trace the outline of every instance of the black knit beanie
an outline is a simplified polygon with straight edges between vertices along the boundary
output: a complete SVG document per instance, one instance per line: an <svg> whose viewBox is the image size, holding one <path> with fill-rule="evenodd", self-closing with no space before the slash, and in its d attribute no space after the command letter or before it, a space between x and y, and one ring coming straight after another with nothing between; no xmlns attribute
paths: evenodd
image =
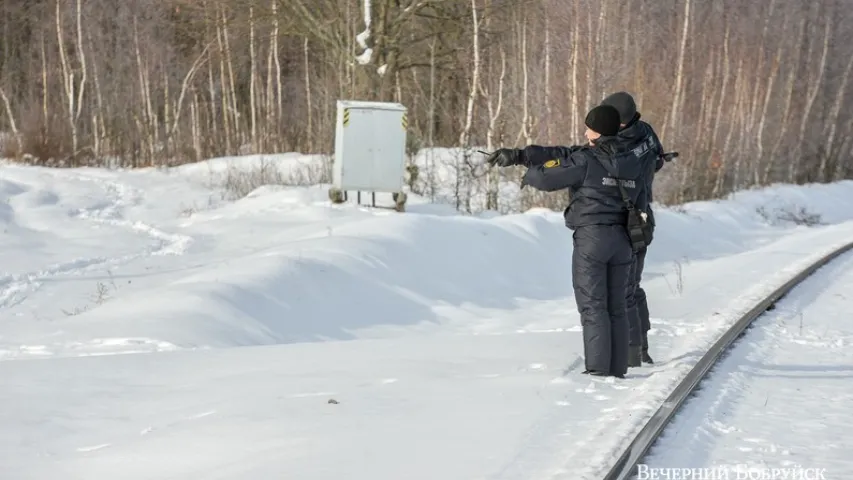
<svg viewBox="0 0 853 480"><path fill-rule="evenodd" d="M599 105L590 110L586 117L585 122L586 126L603 136L614 136L618 134L620 127L620 119L618 110L610 105Z"/></svg>
<svg viewBox="0 0 853 480"><path fill-rule="evenodd" d="M618 110L620 117L620 123L627 125L633 120L637 112L636 104L633 97L626 92L622 91L611 94L602 101L601 105L609 105L614 107Z"/></svg>

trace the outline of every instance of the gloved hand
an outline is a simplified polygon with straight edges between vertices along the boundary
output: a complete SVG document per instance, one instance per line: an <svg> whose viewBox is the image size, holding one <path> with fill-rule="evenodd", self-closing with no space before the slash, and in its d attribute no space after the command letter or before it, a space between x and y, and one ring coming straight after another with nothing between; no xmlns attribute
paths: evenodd
<svg viewBox="0 0 853 480"><path fill-rule="evenodd" d="M508 167L517 165L521 165L523 161L520 150L516 149L500 148L488 156L487 161L491 166Z"/></svg>

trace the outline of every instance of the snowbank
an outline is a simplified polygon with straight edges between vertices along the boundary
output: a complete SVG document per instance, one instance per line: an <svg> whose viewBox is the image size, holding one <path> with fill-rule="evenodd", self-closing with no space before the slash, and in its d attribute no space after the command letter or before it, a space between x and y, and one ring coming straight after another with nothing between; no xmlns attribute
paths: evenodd
<svg viewBox="0 0 853 480"><path fill-rule="evenodd" d="M250 252L201 266L172 281L141 292L126 300L117 300L68 322L99 323L88 327L110 336L153 337L182 346L226 346L353 338L361 332L383 326L410 326L419 328L443 322L435 309L443 305L514 309L516 298L541 299L564 295L570 284L565 248L570 236L540 215L487 221L470 218L428 215L376 216L349 223L337 221L326 207L294 202L292 192L285 191L252 197L214 214L215 231L202 216L187 223L211 236L222 236L230 229L233 252L255 243ZM267 215L310 217L310 225L294 223L293 228L275 229L274 218L258 218ZM290 204L301 212L278 212L265 207ZM263 247L250 237L263 236Z"/></svg>

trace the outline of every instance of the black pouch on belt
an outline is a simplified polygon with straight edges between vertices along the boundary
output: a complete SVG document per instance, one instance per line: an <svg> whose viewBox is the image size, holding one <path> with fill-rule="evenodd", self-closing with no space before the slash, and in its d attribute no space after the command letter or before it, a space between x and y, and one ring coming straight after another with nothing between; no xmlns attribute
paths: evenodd
<svg viewBox="0 0 853 480"><path fill-rule="evenodd" d="M626 227L633 251L637 252L648 246L651 241L652 235L651 226L648 221L648 214L636 208L629 198L619 179L617 179L617 184L628 210L628 215Z"/></svg>

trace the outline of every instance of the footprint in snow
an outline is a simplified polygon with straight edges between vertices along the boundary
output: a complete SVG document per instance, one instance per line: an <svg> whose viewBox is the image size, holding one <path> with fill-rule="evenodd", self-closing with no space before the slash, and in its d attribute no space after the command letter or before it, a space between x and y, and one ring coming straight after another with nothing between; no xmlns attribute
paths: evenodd
<svg viewBox="0 0 853 480"><path fill-rule="evenodd" d="M110 446L112 444L100 444L98 445L90 446L77 448L77 451L80 452L84 453L99 450Z"/></svg>
<svg viewBox="0 0 853 480"><path fill-rule="evenodd" d="M210 411L204 412L190 416L188 418L189 420L202 418L208 416L215 414L216 413L215 409Z"/></svg>
<svg viewBox="0 0 853 480"><path fill-rule="evenodd" d="M634 411L639 410L651 410L655 408L653 404L649 404L639 403L631 406L630 405L630 410Z"/></svg>
<svg viewBox="0 0 853 480"><path fill-rule="evenodd" d="M181 420L174 421L170 423L156 427L148 427L140 431L140 435L145 435L150 433L156 430L160 430L169 428L182 423L182 422L195 420L209 416L214 414L217 412L215 410L211 410L191 415Z"/></svg>
<svg viewBox="0 0 853 480"><path fill-rule="evenodd" d="M591 382L584 388L574 390L579 393L586 393L588 394L597 392L596 387L596 382Z"/></svg>
<svg viewBox="0 0 853 480"><path fill-rule="evenodd" d="M317 396L331 396L336 394L336 392L309 392L307 393L299 393L288 395L286 398L294 399L295 398L316 397Z"/></svg>

